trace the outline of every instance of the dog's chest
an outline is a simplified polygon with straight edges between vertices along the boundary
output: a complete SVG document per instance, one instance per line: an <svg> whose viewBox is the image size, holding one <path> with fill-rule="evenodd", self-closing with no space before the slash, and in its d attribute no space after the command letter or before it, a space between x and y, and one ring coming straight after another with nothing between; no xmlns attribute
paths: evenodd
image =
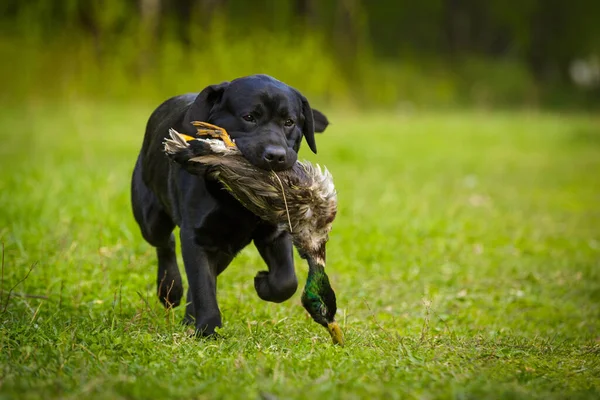
<svg viewBox="0 0 600 400"><path fill-rule="evenodd" d="M196 243L208 249L219 252L223 252L231 255L235 255L251 242L253 235L258 223L258 218L251 214L247 213L236 213L229 209L217 209L207 215L202 224L194 230Z"/></svg>

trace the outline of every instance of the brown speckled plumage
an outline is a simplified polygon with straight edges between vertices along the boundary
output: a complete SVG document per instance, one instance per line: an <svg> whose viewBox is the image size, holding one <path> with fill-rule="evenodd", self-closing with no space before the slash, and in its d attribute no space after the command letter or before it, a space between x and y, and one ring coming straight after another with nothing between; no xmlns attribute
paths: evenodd
<svg viewBox="0 0 600 400"><path fill-rule="evenodd" d="M289 170L277 172L269 171L258 168L249 163L229 139L225 131L220 128L203 123L196 123L199 128L209 127L214 129L199 129L200 134L219 137L225 140L202 138L195 138L180 134L171 129L169 138L164 141L165 152L175 161L183 165L191 163L202 166L198 170L219 181L246 208L264 220L277 225L291 234L293 242L300 254L309 264L309 272L302 298L303 305L317 323L327 327L335 343L343 344L343 337L334 317L336 310L336 299L324 270L326 258L325 246L337 209L337 197L331 174L326 170L307 162L298 162Z"/></svg>

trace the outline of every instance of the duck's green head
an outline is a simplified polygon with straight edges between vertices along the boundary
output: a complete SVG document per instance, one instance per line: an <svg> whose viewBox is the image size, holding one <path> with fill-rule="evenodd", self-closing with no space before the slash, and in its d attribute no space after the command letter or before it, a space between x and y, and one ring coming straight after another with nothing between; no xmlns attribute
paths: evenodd
<svg viewBox="0 0 600 400"><path fill-rule="evenodd" d="M306 284L301 298L302 304L314 321L328 329L334 343L344 345L343 335L339 326L335 320L335 316L337 309L335 293L331 287L328 277L323 266L313 264L309 258L309 272Z"/></svg>

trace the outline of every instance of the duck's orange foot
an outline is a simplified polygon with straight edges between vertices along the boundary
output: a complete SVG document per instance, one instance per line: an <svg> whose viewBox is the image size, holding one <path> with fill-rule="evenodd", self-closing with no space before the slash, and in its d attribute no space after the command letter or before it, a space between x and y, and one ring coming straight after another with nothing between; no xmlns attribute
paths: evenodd
<svg viewBox="0 0 600 400"><path fill-rule="evenodd" d="M229 135L225 129L209 123L200 121L192 121L191 124L197 128L197 134L200 136L208 136L220 139L224 142L227 147L236 147L235 143L234 143Z"/></svg>

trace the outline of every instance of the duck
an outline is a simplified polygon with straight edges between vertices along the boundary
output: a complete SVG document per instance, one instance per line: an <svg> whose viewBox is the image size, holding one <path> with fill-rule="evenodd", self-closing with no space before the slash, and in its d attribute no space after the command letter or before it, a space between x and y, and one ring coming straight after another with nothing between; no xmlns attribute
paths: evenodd
<svg viewBox="0 0 600 400"><path fill-rule="evenodd" d="M290 233L293 243L302 259L307 260L308 274L301 298L302 305L314 321L327 329L334 344L344 346L344 335L335 317L337 310L336 296L326 272L326 245L337 211L337 195L331 173L326 169L306 161L297 161L290 169L278 172L261 169L251 164L242 154L224 128L201 121L192 121L197 130L196 137L180 133L173 129L169 129L169 136L163 141L164 151L171 160L181 165L190 173L203 174L220 182L226 190L248 210L263 220L276 225Z"/></svg>

